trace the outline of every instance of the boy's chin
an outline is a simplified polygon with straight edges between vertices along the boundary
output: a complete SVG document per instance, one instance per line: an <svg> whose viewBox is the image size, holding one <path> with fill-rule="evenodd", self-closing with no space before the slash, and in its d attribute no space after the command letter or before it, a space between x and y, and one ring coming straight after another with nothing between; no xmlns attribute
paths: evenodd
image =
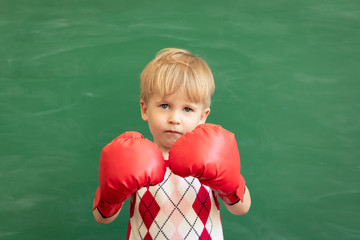
<svg viewBox="0 0 360 240"><path fill-rule="evenodd" d="M180 135L178 136L173 136L169 138L163 139L162 142L159 138L157 142L155 139L155 143L157 143L158 147L164 152L168 152L176 141L181 137Z"/></svg>
<svg viewBox="0 0 360 240"><path fill-rule="evenodd" d="M167 141L166 139L166 144L171 147L181 136L181 134L168 134Z"/></svg>
<svg viewBox="0 0 360 240"><path fill-rule="evenodd" d="M165 143L166 148L170 150L171 148L177 140L178 138L174 139L169 140L166 144Z"/></svg>

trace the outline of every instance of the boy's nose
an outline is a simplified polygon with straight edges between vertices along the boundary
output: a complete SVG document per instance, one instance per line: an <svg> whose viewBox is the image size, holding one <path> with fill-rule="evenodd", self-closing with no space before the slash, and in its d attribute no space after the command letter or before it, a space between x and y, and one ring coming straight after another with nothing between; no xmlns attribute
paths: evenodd
<svg viewBox="0 0 360 240"><path fill-rule="evenodd" d="M177 111L173 111L169 116L169 120L168 118L169 123L174 124L179 124L180 122L180 117L178 112Z"/></svg>

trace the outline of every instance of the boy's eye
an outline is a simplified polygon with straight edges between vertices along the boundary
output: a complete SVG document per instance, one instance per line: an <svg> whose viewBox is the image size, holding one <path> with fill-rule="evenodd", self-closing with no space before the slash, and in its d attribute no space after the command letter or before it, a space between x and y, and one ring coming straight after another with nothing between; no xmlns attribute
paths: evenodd
<svg viewBox="0 0 360 240"><path fill-rule="evenodd" d="M166 109L170 106L167 104L162 104L159 106L163 109Z"/></svg>
<svg viewBox="0 0 360 240"><path fill-rule="evenodd" d="M192 112L194 110L190 109L192 108L186 107L184 108L185 112Z"/></svg>

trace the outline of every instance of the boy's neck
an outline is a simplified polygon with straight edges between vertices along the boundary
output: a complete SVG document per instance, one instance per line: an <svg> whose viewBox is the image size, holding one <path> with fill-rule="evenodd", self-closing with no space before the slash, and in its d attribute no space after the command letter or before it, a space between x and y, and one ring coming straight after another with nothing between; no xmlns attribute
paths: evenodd
<svg viewBox="0 0 360 240"><path fill-rule="evenodd" d="M165 160L168 160L169 152L164 152L163 150L163 156Z"/></svg>

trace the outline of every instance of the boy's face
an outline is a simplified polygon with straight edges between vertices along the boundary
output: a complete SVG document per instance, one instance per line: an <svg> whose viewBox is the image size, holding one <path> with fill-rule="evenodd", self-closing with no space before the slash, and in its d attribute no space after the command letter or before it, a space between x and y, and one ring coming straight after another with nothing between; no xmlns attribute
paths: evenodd
<svg viewBox="0 0 360 240"><path fill-rule="evenodd" d="M153 94L146 103L142 100L140 101L141 107L141 112L143 120L147 121L155 143L159 146L163 153L168 153L171 147L179 137L188 132L191 131L200 124L205 123L207 117L210 112L210 108L204 108L203 104L199 103L194 103L190 101L185 93L179 92L164 97L159 94Z"/></svg>

